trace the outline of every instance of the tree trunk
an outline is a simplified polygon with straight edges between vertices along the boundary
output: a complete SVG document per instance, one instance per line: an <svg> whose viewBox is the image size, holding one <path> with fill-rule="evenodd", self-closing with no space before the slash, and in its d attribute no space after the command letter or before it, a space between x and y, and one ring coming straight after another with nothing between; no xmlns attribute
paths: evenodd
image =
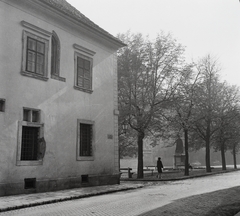
<svg viewBox="0 0 240 216"><path fill-rule="evenodd" d="M143 144L144 132L138 132L138 165L137 174L137 178L142 178L144 177L143 170Z"/></svg>
<svg viewBox="0 0 240 216"><path fill-rule="evenodd" d="M234 144L233 149L233 159L234 165L234 169L237 169L236 154L236 148Z"/></svg>
<svg viewBox="0 0 240 216"><path fill-rule="evenodd" d="M206 161L206 172L211 172L210 159L210 120L208 123L206 134L206 159L205 157Z"/></svg>
<svg viewBox="0 0 240 216"><path fill-rule="evenodd" d="M185 174L183 175L188 176L189 176L189 161L188 146L188 129L186 129L184 130L185 144Z"/></svg>
<svg viewBox="0 0 240 216"><path fill-rule="evenodd" d="M226 165L225 152L224 143L221 143L221 151L222 165L222 170L226 170Z"/></svg>

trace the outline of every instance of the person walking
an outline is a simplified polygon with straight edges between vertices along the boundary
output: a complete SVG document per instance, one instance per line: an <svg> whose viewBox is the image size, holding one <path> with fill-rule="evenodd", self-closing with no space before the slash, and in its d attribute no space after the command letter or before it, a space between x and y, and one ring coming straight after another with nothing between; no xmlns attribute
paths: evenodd
<svg viewBox="0 0 240 216"><path fill-rule="evenodd" d="M157 163L157 167L158 173L157 178L161 179L161 177L163 166L162 162L160 157L158 157Z"/></svg>

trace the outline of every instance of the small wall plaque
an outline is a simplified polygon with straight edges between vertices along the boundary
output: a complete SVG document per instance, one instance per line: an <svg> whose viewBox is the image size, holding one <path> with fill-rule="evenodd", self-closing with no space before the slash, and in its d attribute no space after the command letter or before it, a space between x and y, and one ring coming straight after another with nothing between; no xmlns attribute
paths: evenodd
<svg viewBox="0 0 240 216"><path fill-rule="evenodd" d="M112 134L108 134L107 137L109 139L113 139L113 135Z"/></svg>

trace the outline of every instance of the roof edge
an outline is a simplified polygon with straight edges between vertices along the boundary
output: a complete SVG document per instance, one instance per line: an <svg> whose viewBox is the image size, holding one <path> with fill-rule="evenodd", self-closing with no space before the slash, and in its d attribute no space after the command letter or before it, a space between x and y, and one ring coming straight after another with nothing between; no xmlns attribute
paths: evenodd
<svg viewBox="0 0 240 216"><path fill-rule="evenodd" d="M73 6L66 1L64 0L63 1L67 3L71 9L76 10L72 12L69 10L59 6L57 7L54 1L48 0L34 0L32 1L42 6L47 5L52 9L57 11L64 15L66 17L72 18L67 20L74 21L72 20L76 21L74 23L78 25L79 25L79 23L87 28L87 29L97 33L101 35L116 45L120 48L126 46L126 44L124 43L116 37L112 35L97 25L85 16ZM80 16L75 15L74 13L78 13L83 17L81 20Z"/></svg>

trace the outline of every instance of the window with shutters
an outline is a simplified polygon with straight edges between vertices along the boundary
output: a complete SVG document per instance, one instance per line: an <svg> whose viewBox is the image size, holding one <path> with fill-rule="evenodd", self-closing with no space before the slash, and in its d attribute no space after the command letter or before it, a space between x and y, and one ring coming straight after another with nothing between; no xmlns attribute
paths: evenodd
<svg viewBox="0 0 240 216"><path fill-rule="evenodd" d="M77 138L77 159L80 160L93 160L93 146L94 140L93 142L94 136L93 137L94 131L94 124L92 121L82 120L78 120L77 131L78 129Z"/></svg>
<svg viewBox="0 0 240 216"><path fill-rule="evenodd" d="M22 121L18 121L18 144L17 161L17 165L41 165L42 163L43 156L45 152L45 142L43 136L43 125L41 122L40 110L36 109L28 108L23 108L23 112Z"/></svg>
<svg viewBox="0 0 240 216"><path fill-rule="evenodd" d="M75 52L75 83L74 88L78 90L84 91L90 93L92 92L92 58L85 56L79 53Z"/></svg>
<svg viewBox="0 0 240 216"><path fill-rule="evenodd" d="M47 76L48 51L49 41L49 40L26 31L23 31L23 54L22 69L21 73L22 75L31 77L39 79L46 81L48 79Z"/></svg>

